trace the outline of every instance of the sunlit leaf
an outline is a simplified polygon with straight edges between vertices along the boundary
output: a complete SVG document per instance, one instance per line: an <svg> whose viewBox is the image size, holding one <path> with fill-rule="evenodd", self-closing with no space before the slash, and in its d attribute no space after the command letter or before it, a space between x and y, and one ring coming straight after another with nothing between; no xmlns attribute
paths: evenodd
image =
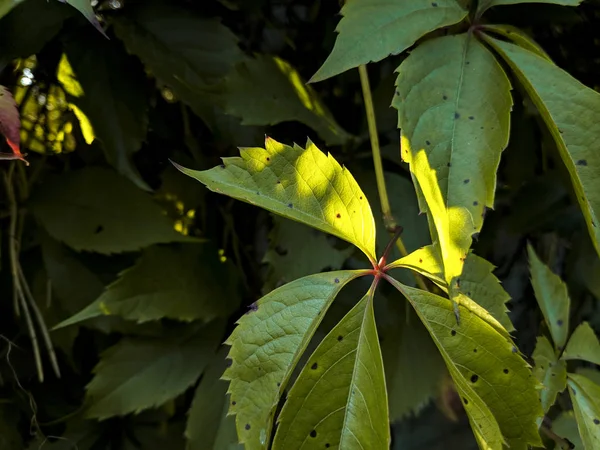
<svg viewBox="0 0 600 450"><path fill-rule="evenodd" d="M94 377L87 387L87 405L86 416L90 418L105 419L113 416L139 412L149 408L156 407L179 395L197 380L210 360L220 341L224 323L220 322L213 322L200 331L194 337L176 340L164 339L142 339L126 338L102 353L100 361L94 369Z"/></svg>
<svg viewBox="0 0 600 450"><path fill-rule="evenodd" d="M450 371L469 417L478 442L487 442L482 448L501 449L503 440L513 449L527 449L528 445L541 445L536 422L543 414L536 390L537 383L525 361L521 357L505 329L484 310L466 297L461 298L459 304L461 323L457 325L451 301L428 292L408 287L390 279L393 285L405 295L432 336Z"/></svg>
<svg viewBox="0 0 600 450"><path fill-rule="evenodd" d="M70 103L76 106L74 110L81 124L82 132L88 141L94 136L101 142L108 162L116 168L118 172L130 179L143 189L150 190L132 161L133 154L139 150L146 136L148 116L148 101L143 68L136 59L126 54L122 46L94 34L91 36L87 33L79 35L80 39L69 39L65 46L66 53L61 60L56 76L69 96ZM120 71L113 68L119 67Z"/></svg>
<svg viewBox="0 0 600 450"><path fill-rule="evenodd" d="M474 234L481 230L485 208L494 206L496 175L501 153L507 144L509 133L509 116L512 105L509 80L493 55L469 33L432 39L419 47L398 67L397 92L392 105L398 109L399 124L402 134L402 158L409 163L413 178L422 196L421 209L430 212L434 222L443 259L445 279L452 293L458 285L456 279L460 276Z"/></svg>
<svg viewBox="0 0 600 450"><path fill-rule="evenodd" d="M236 283L229 266L220 262L215 248L196 245L192 245L178 249L158 246L146 249L136 264L120 274L120 278L112 284L91 304L54 328L65 327L100 315L116 315L139 323L166 318L188 321L199 319L207 322L218 317L226 317L238 308L240 299L236 291Z"/></svg>
<svg viewBox="0 0 600 450"><path fill-rule="evenodd" d="M586 377L581 375L569 373L568 378L568 387L574 410L580 435L586 450L594 450L600 448L600 386L590 380Z"/></svg>
<svg viewBox="0 0 600 450"><path fill-rule="evenodd" d="M371 448L389 449L390 435L385 378L373 311L373 292L364 297L338 324L323 340L309 359L290 391L278 421L278 426L273 447L282 449L321 448L362 449Z"/></svg>
<svg viewBox="0 0 600 450"><path fill-rule="evenodd" d="M79 170L75 170L50 178L39 186L32 194L28 207L33 214L52 237L67 244L76 250L84 250L107 254L138 250L151 244L181 241L199 241L178 233L174 230L173 225L162 213L161 209L152 201L151 197L138 189L131 182L108 169L92 167Z"/></svg>
<svg viewBox="0 0 600 450"><path fill-rule="evenodd" d="M301 277L320 272L325 269L334 270L340 269L345 261L355 249L351 247L344 249L337 249L332 245L331 238L319 231L297 222L285 219L273 215L274 227L269 236L270 246L262 260L270 265L270 270L268 278L268 284L274 287L282 283L292 281Z"/></svg>
<svg viewBox="0 0 600 450"><path fill-rule="evenodd" d="M242 125L272 125L287 121L299 121L312 128L330 145L340 145L349 139L348 133L340 127L311 86L307 86L296 70L287 62L279 58L262 55L239 64L225 82L223 98L225 112L232 115L242 118Z"/></svg>
<svg viewBox="0 0 600 450"><path fill-rule="evenodd" d="M481 27L486 31L498 34L503 37L511 41L515 44L525 49L538 54L540 56L550 60L550 56L545 52L543 48L522 30L519 28L511 25L501 24L503 25L490 24L486 24Z"/></svg>
<svg viewBox="0 0 600 450"><path fill-rule="evenodd" d="M120 14L111 20L116 34L125 44L129 52L137 56L159 81L161 85L167 85L176 97L188 105L201 117L212 114L212 106L208 105L207 91L209 87L222 80L224 76L232 70L235 64L243 60L244 56L238 47L236 36L217 19L202 17L169 3L149 1L130 5Z"/></svg>
<svg viewBox="0 0 600 450"><path fill-rule="evenodd" d="M376 2L369 0L353 0L345 4L341 11L343 17L336 30L339 34L332 52L323 65L312 78L312 82L320 81L366 63L379 61L391 54L399 54L415 43L420 38L430 31L459 22L467 15L467 11L460 7L456 0L440 0L433 2L426 0L412 0L408 2L401 2L393 0L380 0Z"/></svg>
<svg viewBox="0 0 600 450"><path fill-rule="evenodd" d="M19 113L14 99L10 91L3 86L0 86L0 134L4 135L8 144L12 151L12 154L4 153L0 153L0 160L12 159L25 160L20 150L20 122Z"/></svg>
<svg viewBox="0 0 600 450"><path fill-rule="evenodd" d="M485 40L504 58L525 88L544 120L558 147L562 159L569 173L591 237L597 252L600 253L600 232L597 215L600 210L600 178L596 175L600 169L600 154L597 150L597 137L600 132L600 93L585 86L561 69L542 57L512 44L485 36Z"/></svg>
<svg viewBox="0 0 600 450"><path fill-rule="evenodd" d="M564 360L559 360L553 346L545 336L538 337L536 346L532 356L535 363L534 374L539 381L544 386L540 394L543 411L547 413L551 406L555 403L557 395L563 391L566 387L567 377L566 364Z"/></svg>
<svg viewBox="0 0 600 450"><path fill-rule="evenodd" d="M562 5L569 6L577 6L584 0L480 0L478 4L477 10L477 14L480 15L484 13L488 9L495 6L509 5L527 3L541 3Z"/></svg>
<svg viewBox="0 0 600 450"><path fill-rule="evenodd" d="M528 245L531 279L536 298L552 336L555 346L560 349L564 348L568 336L569 328L570 299L566 284L543 263L538 257L531 245Z"/></svg>
<svg viewBox="0 0 600 450"><path fill-rule="evenodd" d="M247 314L238 321L238 325L226 343L232 347L228 356L232 361L223 378L231 381L228 392L230 396L230 413L236 415L236 423L240 442L246 444L246 450L266 448L271 431L276 407L294 368L334 298L344 285L362 273L355 271L339 271L312 275L287 284L271 292L253 304Z"/></svg>
<svg viewBox="0 0 600 450"><path fill-rule="evenodd" d="M600 365L600 343L594 331L591 327L588 322L584 322L579 325L570 338L562 355L562 359L569 360L576 359L583 360Z"/></svg>
<svg viewBox="0 0 600 450"><path fill-rule="evenodd" d="M64 3L68 3L79 11L99 32L106 37L107 37L97 18L91 5L90 0L57 0Z"/></svg>
<svg viewBox="0 0 600 450"><path fill-rule="evenodd" d="M493 274L494 266L486 260L473 253L469 253L464 265L463 272L460 277L460 286L457 292L462 293L484 308L509 331L514 331L514 327L507 314L506 303L510 300L510 296L503 288L497 277ZM402 267L414 270L430 279L447 293L448 289L443 274L443 269L438 245L434 244L419 249L408 255L390 264L389 269Z"/></svg>
<svg viewBox="0 0 600 450"><path fill-rule="evenodd" d="M185 434L188 441L189 450L231 450L235 448L244 449L237 445L237 437L234 418L226 415L227 409L227 383L219 378L227 366L226 353L226 346L216 354L206 371L194 395L193 401L189 411Z"/></svg>
<svg viewBox="0 0 600 450"><path fill-rule="evenodd" d="M329 154L324 154L309 139L305 150L297 145L290 147L267 137L264 148L240 148L241 157L223 158L223 165L206 171L197 171L177 166L184 173L200 181L211 190L261 207L287 218L295 220L339 237L355 245L365 253L371 261L375 261L375 226L369 203L349 171L343 167Z"/></svg>

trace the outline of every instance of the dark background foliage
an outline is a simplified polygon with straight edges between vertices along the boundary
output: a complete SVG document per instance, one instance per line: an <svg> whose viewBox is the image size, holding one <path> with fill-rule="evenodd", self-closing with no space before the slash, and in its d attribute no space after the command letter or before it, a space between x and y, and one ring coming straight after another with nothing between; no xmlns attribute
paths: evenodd
<svg viewBox="0 0 600 450"><path fill-rule="evenodd" d="M174 170L169 159L200 170L220 164L219 158L238 155L237 146L261 146L266 133L281 142L305 144L307 136L350 168L363 187L377 215L378 207L358 71L353 70L312 86L340 126L323 132L323 117L304 119L307 111L289 103L290 82L274 64L263 64L251 80L243 65L271 54L289 63L305 81L316 71L332 49L340 4L334 1L308 0L100 1L95 7L110 40L105 39L77 11L54 0L26 0L0 20L0 83L15 93L22 118L22 150L29 153L30 167L4 161L1 169L9 180L0 197L1 270L0 274L0 448L4 449L40 448L119 449L184 448L187 416L197 383L203 415L193 416L191 448L230 448L231 429L222 425L225 382L214 398L207 395L225 354L216 350L251 303L276 286L308 273L363 264L345 244L247 205L212 193ZM572 327L586 319L599 331L600 267L555 148L529 104L516 91L511 141L503 156L498 181L496 207L490 212L473 251L497 265L496 274L513 299L509 304L520 350L531 356L542 322L529 281L525 243L532 241L545 262L567 282L572 296ZM476 448L463 410L428 335L406 318L402 299L385 288L377 303L390 396L394 449ZM491 11L489 21L519 25L540 43L557 64L585 84L597 89L600 72L600 2L591 0L576 9L543 4L510 6ZM154 317L133 308L107 317L101 309L89 320L51 332L61 376L57 378L34 316L45 380L40 384L25 313L15 314L11 225L17 225L18 257L32 295L27 300L33 315L35 302L48 329L85 308L125 271L147 256L149 264L133 279L128 296L162 290L171 311L160 310ZM161 396L153 388L159 375L126 375L145 400L130 400L129 412L143 408L141 415L117 415L99 423L82 419L98 399L84 394L95 373L97 382L116 383L97 363L124 342L133 342L134 354L166 359L166 368L178 367L176 359L188 344L198 369L184 385ZM395 70L403 56L395 56L369 66L393 209L411 250L427 243L427 223L418 217L408 169L400 162L396 112L390 108ZM351 284L324 322L324 330L357 299ZM75 105L91 120L97 140L90 142L71 105ZM79 94L62 71L65 54L84 94ZM204 244L182 242L184 235L206 239ZM168 235L163 224L173 224L181 234ZM77 220L89 221L87 232L77 228ZM107 396L113 385L95 391ZM179 304L184 291L193 299ZM111 403L110 411L127 409ZM165 22L165 10L176 19ZM170 38L157 42L156 34Z"/></svg>

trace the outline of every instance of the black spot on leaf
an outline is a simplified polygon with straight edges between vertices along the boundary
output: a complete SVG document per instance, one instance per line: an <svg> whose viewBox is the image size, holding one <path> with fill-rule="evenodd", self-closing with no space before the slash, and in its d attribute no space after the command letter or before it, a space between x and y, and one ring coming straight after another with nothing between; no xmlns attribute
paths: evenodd
<svg viewBox="0 0 600 450"><path fill-rule="evenodd" d="M231 404L234 406L237 404L236 401L232 401Z"/></svg>
<svg viewBox="0 0 600 450"><path fill-rule="evenodd" d="M447 167L451 167L451 162L448 162L447 165Z"/></svg>
<svg viewBox="0 0 600 450"><path fill-rule="evenodd" d="M318 364L315 362L311 367L312 370L316 370L318 368Z"/></svg>
<svg viewBox="0 0 600 450"><path fill-rule="evenodd" d="M277 245L275 248L275 252L280 256L285 256L288 254L288 250L284 248L280 247L282 246Z"/></svg>
<svg viewBox="0 0 600 450"><path fill-rule="evenodd" d="M341 218L341 214L339 213L337 213L336 216L338 219Z"/></svg>
<svg viewBox="0 0 600 450"><path fill-rule="evenodd" d="M231 367L231 366L233 362L233 360L229 358L226 358L225 363L226 361L226 367Z"/></svg>
<svg viewBox="0 0 600 450"><path fill-rule="evenodd" d="M277 387L280 387L281 385L281 384L279 381L277 384Z"/></svg>
<svg viewBox="0 0 600 450"><path fill-rule="evenodd" d="M246 424L245 427L246 430L250 430L251 428L250 424Z"/></svg>
<svg viewBox="0 0 600 450"><path fill-rule="evenodd" d="M456 330L451 330L451 335L454 336L456 335Z"/></svg>
<svg viewBox="0 0 600 450"><path fill-rule="evenodd" d="M222 163L219 167L222 169L225 169L225 165L223 164Z"/></svg>
<svg viewBox="0 0 600 450"><path fill-rule="evenodd" d="M476 383L478 380L478 375L474 374L471 377L471 381L472 383Z"/></svg>
<svg viewBox="0 0 600 450"><path fill-rule="evenodd" d="M314 429L310 432L310 436L313 438L315 438L317 435L316 429L315 431Z"/></svg>
<svg viewBox="0 0 600 450"><path fill-rule="evenodd" d="M464 404L467 405L469 403L467 399L463 397L462 399Z"/></svg>
<svg viewBox="0 0 600 450"><path fill-rule="evenodd" d="M598 425L599 423L600 425L600 420L596 418L594 419L593 420L594 424Z"/></svg>
<svg viewBox="0 0 600 450"><path fill-rule="evenodd" d="M343 336L339 335L337 338L338 341L342 341L343 340Z"/></svg>
<svg viewBox="0 0 600 450"><path fill-rule="evenodd" d="M94 233L97 234L101 233L104 229L105 228L101 225L99 225L96 229Z"/></svg>
<svg viewBox="0 0 600 450"><path fill-rule="evenodd" d="M473 204L473 206L478 206L478 201L474 201Z"/></svg>
<svg viewBox="0 0 600 450"><path fill-rule="evenodd" d="M457 112L455 112L454 117L455 119L459 119L460 118L460 114Z"/></svg>
<svg viewBox="0 0 600 450"><path fill-rule="evenodd" d="M265 159L268 161L270 161L270 158L268 157Z"/></svg>
<svg viewBox="0 0 600 450"><path fill-rule="evenodd" d="M254 312L258 310L258 306L256 302L255 302L248 306L248 308L249 308L246 314L248 314Z"/></svg>
<svg viewBox="0 0 600 450"><path fill-rule="evenodd" d="M448 97L445 95L443 95L443 100L447 100Z"/></svg>
<svg viewBox="0 0 600 450"><path fill-rule="evenodd" d="M577 161L576 164L580 166L586 166L588 165L586 160L585 159L581 159Z"/></svg>
<svg viewBox="0 0 600 450"><path fill-rule="evenodd" d="M431 144L429 140L426 140L426 145L430 145Z"/></svg>
<svg viewBox="0 0 600 450"><path fill-rule="evenodd" d="M281 184L281 181L279 180L277 180L277 184Z"/></svg>
<svg viewBox="0 0 600 450"><path fill-rule="evenodd" d="M293 208L293 204L291 203L290 202L287 206L290 208Z"/></svg>
<svg viewBox="0 0 600 450"><path fill-rule="evenodd" d="M432 2L431 5L432 7L436 7L439 5L435 2Z"/></svg>
<svg viewBox="0 0 600 450"><path fill-rule="evenodd" d="M339 278L335 278L334 282L337 283L341 282L340 281Z"/></svg>
<svg viewBox="0 0 600 450"><path fill-rule="evenodd" d="M325 445L326 448L329 448L330 446L329 442L328 444L327 442Z"/></svg>
<svg viewBox="0 0 600 450"><path fill-rule="evenodd" d="M473 351L475 353L477 353L478 349L477 351L477 348L474 348Z"/></svg>
<svg viewBox="0 0 600 450"><path fill-rule="evenodd" d="M424 261L421 259L419 259L419 263L422 263Z"/></svg>
<svg viewBox="0 0 600 450"><path fill-rule="evenodd" d="M474 120L474 116L469 116L469 120Z"/></svg>
<svg viewBox="0 0 600 450"><path fill-rule="evenodd" d="M562 326L563 324L563 320L559 319L558 319L556 323L557 323L558 326Z"/></svg>
<svg viewBox="0 0 600 450"><path fill-rule="evenodd" d="M363 196L360 196L360 200L363 200Z"/></svg>
<svg viewBox="0 0 600 450"><path fill-rule="evenodd" d="M503 368L503 372L504 374L508 374L509 372L509 370L505 368L504 370Z"/></svg>
<svg viewBox="0 0 600 450"><path fill-rule="evenodd" d="M463 180L464 185L465 184L468 184L470 181L470 179L467 179Z"/></svg>

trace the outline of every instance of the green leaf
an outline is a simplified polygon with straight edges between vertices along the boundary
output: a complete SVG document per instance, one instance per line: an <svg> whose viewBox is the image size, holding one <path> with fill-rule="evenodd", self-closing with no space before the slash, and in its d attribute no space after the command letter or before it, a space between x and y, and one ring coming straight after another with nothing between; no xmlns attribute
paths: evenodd
<svg viewBox="0 0 600 450"><path fill-rule="evenodd" d="M158 246L147 248L135 265L121 273L119 279L107 287L103 294L81 311L54 327L55 329L71 325L100 315L116 315L139 323L166 318L188 321L200 319L206 322L220 317L225 318L238 308L240 298L236 291L236 280L221 262L215 248L193 245L179 249Z"/></svg>
<svg viewBox="0 0 600 450"><path fill-rule="evenodd" d="M58 79L69 96L71 102L77 107L75 111L87 142L94 135L101 143L108 162L116 168L118 172L130 179L145 191L150 189L139 173L132 161L133 154L139 150L146 136L148 117L148 97L145 87L145 78L142 65L133 58L126 54L122 46L96 35L91 36L87 33L81 33L78 38L68 39L65 44L66 55L61 59L57 74ZM84 119L89 117L89 123ZM94 130L89 130L90 125Z"/></svg>
<svg viewBox="0 0 600 450"><path fill-rule="evenodd" d="M555 274L540 260L532 247L528 243L528 250L530 266L531 280L535 295L551 334L555 345L558 349L563 349L567 340L569 325L570 299L566 284Z"/></svg>
<svg viewBox="0 0 600 450"><path fill-rule="evenodd" d="M418 47L398 68L397 91L392 105L398 109L399 125L402 133L402 157L410 166L411 173L421 195L421 210L430 212L434 222L443 260L445 278L452 293L456 286L450 282L460 276L474 234L481 230L485 208L494 206L496 175L501 153L508 143L510 110L512 106L511 87L508 78L492 54L469 33L433 39Z"/></svg>
<svg viewBox="0 0 600 450"><path fill-rule="evenodd" d="M0 18L4 17L7 14L15 7L24 1L25 0L0 0Z"/></svg>
<svg viewBox="0 0 600 450"><path fill-rule="evenodd" d="M269 263L270 269L267 285L276 286L315 273L319 273L325 269L334 270L340 269L345 260L353 253L355 247L350 247L342 250L335 248L332 244L332 238L319 231L297 222L284 219L279 216L273 215L274 227L269 236L270 245L262 261Z"/></svg>
<svg viewBox="0 0 600 450"><path fill-rule="evenodd" d="M488 9L495 6L509 5L527 3L541 3L561 5L568 6L577 6L584 0L480 0L478 6L477 11L477 15L480 16Z"/></svg>
<svg viewBox="0 0 600 450"><path fill-rule="evenodd" d="M493 274L494 266L486 260L473 253L469 253L464 265L463 272L460 278L460 288L456 291L468 297L484 308L509 332L514 331L514 327L507 313L506 303L510 300L510 296L503 288L497 277ZM389 269L400 267L412 269L429 278L441 288L448 293L447 285L443 277L443 271L439 248L436 244L421 248L410 254L390 264Z"/></svg>
<svg viewBox="0 0 600 450"><path fill-rule="evenodd" d="M588 322L584 322L579 325L570 338L562 355L562 359L568 360L577 359L586 361L600 365L600 343L596 335Z"/></svg>
<svg viewBox="0 0 600 450"><path fill-rule="evenodd" d="M517 27L511 25L501 24L503 25L486 24L481 26L483 30L498 34L503 37L511 41L515 44L523 48L551 61L551 59L548 54L544 51L542 47L523 31Z"/></svg>
<svg viewBox="0 0 600 450"><path fill-rule="evenodd" d="M581 375L569 373L568 378L568 383L569 391L573 405L580 435L584 444L585 450L594 450L600 448L600 386L590 380L586 377Z"/></svg>
<svg viewBox="0 0 600 450"><path fill-rule="evenodd" d="M107 37L96 16L89 0L58 0L69 4L75 8L96 28L103 36L107 38Z"/></svg>
<svg viewBox="0 0 600 450"><path fill-rule="evenodd" d="M535 363L534 374L544 387L540 394L543 411L547 413L556 400L557 394L561 393L566 387L567 377L566 364L564 360L559 360L550 341L546 337L542 336L537 338L537 344L532 356Z"/></svg>
<svg viewBox="0 0 600 450"><path fill-rule="evenodd" d="M167 85L177 97L192 108L196 114L204 118L213 114L209 96L210 86L222 80L224 76L232 70L235 64L243 60L244 56L238 46L236 36L217 19L201 17L187 10L162 2L147 1L134 5L128 5L125 12L112 19L116 35L124 42L129 52L137 56L159 81L161 85Z"/></svg>
<svg viewBox="0 0 600 450"><path fill-rule="evenodd" d="M28 207L36 218L52 237L65 243L76 250L92 251L105 254L134 251L153 244L181 241L199 242L199 240L179 234L174 229L172 224L148 195L141 191L128 181L111 170L97 167L88 167L84 169L70 171L49 179L33 192Z"/></svg>
<svg viewBox="0 0 600 450"><path fill-rule="evenodd" d="M574 413L571 409L570 411L562 411L557 418L552 423L552 430L561 437L567 438L573 444L575 449L580 449L584 448L577 428L577 424ZM555 450L561 450L557 443Z"/></svg>
<svg viewBox="0 0 600 450"><path fill-rule="evenodd" d="M312 128L330 145L341 145L350 138L349 134L338 125L333 117L311 86L307 86L299 74L288 62L276 57L263 55L240 63L224 83L223 106L226 113L242 118L242 125L272 125L287 121L298 121Z"/></svg>
<svg viewBox="0 0 600 450"><path fill-rule="evenodd" d="M211 190L261 207L279 215L308 225L341 238L355 245L365 253L371 261L375 261L375 226L369 203L349 171L340 165L330 154L325 155L309 139L305 150L297 145L290 147L267 137L264 148L240 148L241 157L222 158L224 165L205 171L195 171L176 165L184 173L203 183Z"/></svg>
<svg viewBox="0 0 600 450"><path fill-rule="evenodd" d="M528 366L518 353L506 330L483 309L463 295L459 303L461 324L457 325L451 301L428 292L405 286L393 279L388 280L405 295L430 333L446 362L470 419L476 437L481 447L500 450L504 439L511 449L527 449L529 445L542 446L536 422L543 414L536 389L537 381L532 377Z"/></svg>
<svg viewBox="0 0 600 450"><path fill-rule="evenodd" d="M390 444L390 435L385 377L373 309L373 292L370 292L343 318L323 340L309 359L290 391L278 420L278 426L273 447L289 450L305 448L340 448L344 449L365 448L388 449Z"/></svg>
<svg viewBox="0 0 600 450"><path fill-rule="evenodd" d="M312 78L311 82L321 81L363 64L380 61L389 55L401 53L430 31L459 22L466 17L467 11L460 7L456 0L440 0L433 2L426 0L413 0L409 2L400 2L393 0L380 0L376 2L369 0L354 0L345 4L341 11L343 17L336 29L339 34L331 53L323 65Z"/></svg>
<svg viewBox="0 0 600 450"><path fill-rule="evenodd" d="M364 273L360 271L338 271L312 275L287 284L271 292L253 304L247 314L238 321L238 326L226 342L231 348L228 356L233 362L222 377L231 381L228 392L231 396L230 414L236 414L236 423L240 442L246 444L246 450L267 448L276 407L294 368L334 298L345 284Z"/></svg>
<svg viewBox="0 0 600 450"><path fill-rule="evenodd" d="M237 435L233 418L225 415L227 411L227 383L221 380L220 377L227 367L226 354L226 347L222 347L207 369L195 393L193 401L189 411L185 434L188 441L188 450L228 450L231 444L243 450L242 446L237 446Z"/></svg>
<svg viewBox="0 0 600 450"><path fill-rule="evenodd" d="M600 94L582 84L567 73L547 60L533 53L512 44L500 41L483 35L488 43L504 58L524 87L542 116L557 145L563 161L569 173L596 250L600 254L600 232L597 215L600 210L600 178L596 175L600 169L600 154L598 150L597 137L600 132Z"/></svg>
<svg viewBox="0 0 600 450"><path fill-rule="evenodd" d="M175 340L163 339L138 339L126 338L102 353L100 361L94 369L94 377L87 387L87 402L89 406L85 416L102 420L114 416L140 412L146 409L159 406L182 393L199 378L217 347L225 324L219 321L211 323L191 338Z"/></svg>

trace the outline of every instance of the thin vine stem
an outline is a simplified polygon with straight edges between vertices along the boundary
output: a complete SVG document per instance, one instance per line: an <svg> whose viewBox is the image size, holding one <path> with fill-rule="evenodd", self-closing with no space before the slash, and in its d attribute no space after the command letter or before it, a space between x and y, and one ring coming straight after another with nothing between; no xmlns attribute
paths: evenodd
<svg viewBox="0 0 600 450"><path fill-rule="evenodd" d="M386 186L380 149L374 107L366 65L360 65L358 68L361 82L371 145L377 185L384 222L386 228L392 236L398 228L398 226L392 213ZM408 252L400 236L396 241L396 245L402 257L407 256ZM428 291L427 285L419 274L412 272L420 289Z"/></svg>

